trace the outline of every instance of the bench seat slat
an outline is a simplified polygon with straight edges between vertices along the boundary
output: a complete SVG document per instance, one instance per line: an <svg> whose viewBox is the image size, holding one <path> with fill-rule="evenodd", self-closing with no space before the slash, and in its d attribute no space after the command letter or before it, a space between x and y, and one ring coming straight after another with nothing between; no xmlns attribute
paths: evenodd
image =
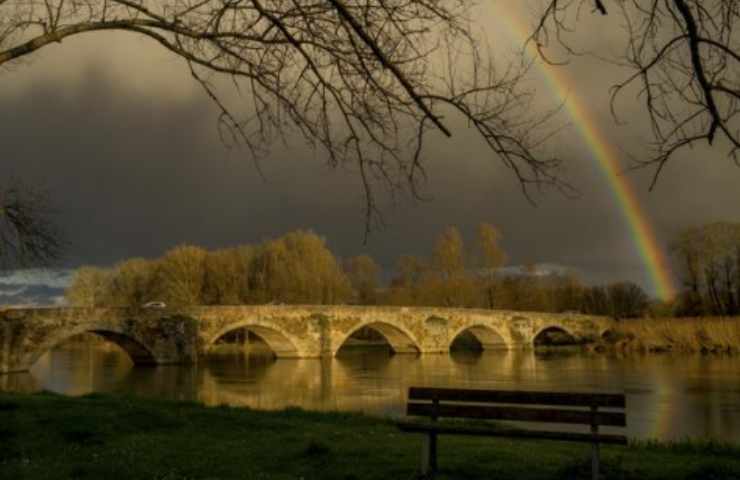
<svg viewBox="0 0 740 480"><path fill-rule="evenodd" d="M592 443L596 441L600 443L626 445L628 441L626 436L609 434L597 434L573 432L526 430L448 425L438 425L407 422L396 422L399 429L405 432L414 433L433 433L459 435L482 436L555 440L575 442Z"/></svg>
<svg viewBox="0 0 740 480"><path fill-rule="evenodd" d="M408 401L407 406L407 414L420 416L501 420L572 424L583 424L590 425L594 421L597 425L612 426L626 426L626 418L624 413L608 412L602 412L592 413L588 411L580 410L551 409L501 406L441 404L436 406L431 403L425 403Z"/></svg>
<svg viewBox="0 0 740 480"><path fill-rule="evenodd" d="M625 408L625 396L621 394L550 392L482 390L421 387L410 387L408 400L432 400L483 403L504 403L570 406L593 406L611 408Z"/></svg>

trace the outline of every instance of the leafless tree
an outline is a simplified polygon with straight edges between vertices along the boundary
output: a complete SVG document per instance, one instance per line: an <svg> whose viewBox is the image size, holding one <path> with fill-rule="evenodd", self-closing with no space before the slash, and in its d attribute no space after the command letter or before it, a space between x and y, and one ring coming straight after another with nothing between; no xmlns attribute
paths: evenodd
<svg viewBox="0 0 740 480"><path fill-rule="evenodd" d="M34 265L48 265L59 258L62 252L64 244L60 231L56 227L53 221L53 211L50 206L48 197L44 191L25 185L17 181L7 181L6 185L0 183L0 268L20 267Z"/></svg>
<svg viewBox="0 0 740 480"><path fill-rule="evenodd" d="M731 316L740 314L740 223L717 222L705 225L687 228L678 235L673 245L673 250L681 262L686 289L681 296L679 308L681 313L692 314L723 315Z"/></svg>
<svg viewBox="0 0 740 480"><path fill-rule="evenodd" d="M737 155L740 148L740 31L740 2L733 0L549 0L532 37L546 59L547 47L557 43L571 54L584 54L569 43L569 32L583 21L583 10L590 8L597 14L621 16L626 27L627 44L623 58L613 60L632 69L632 74L612 87L612 110L616 117L616 101L631 85L639 88L641 100L650 118L654 137L654 153L649 158L637 159L637 167L654 166L653 187L666 164L678 151L702 143L727 145L730 159L740 167L740 160Z"/></svg>
<svg viewBox="0 0 740 480"><path fill-rule="evenodd" d="M256 159L264 155L272 142L297 132L311 147L323 149L331 166L343 165L356 167L365 187L368 228L378 212L371 186L379 182L394 192L403 191L419 196L417 188L424 175L424 150L432 130L451 137L454 117L461 118L475 129L492 153L511 170L526 194L532 186L554 186L565 191L571 190L558 174L558 160L535 153L547 133L537 126L548 116L531 117L530 93L520 88L526 64L495 65L486 44L472 30L469 12L475 2L459 0L0 0L0 66L18 61L47 46L87 32L122 31L145 36L183 61L186 69L220 111L219 130L227 144L244 144ZM233 101L236 91L241 103Z"/></svg>

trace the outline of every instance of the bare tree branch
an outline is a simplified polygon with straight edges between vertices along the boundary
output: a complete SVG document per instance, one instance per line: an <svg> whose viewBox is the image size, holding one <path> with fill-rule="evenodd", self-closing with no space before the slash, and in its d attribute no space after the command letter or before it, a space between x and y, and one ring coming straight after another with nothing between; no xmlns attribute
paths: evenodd
<svg viewBox="0 0 740 480"><path fill-rule="evenodd" d="M0 267L5 268L42 265L48 265L60 258L64 245L62 237L52 220L53 212L45 192L28 186L16 181L8 181L0 186Z"/></svg>
<svg viewBox="0 0 740 480"><path fill-rule="evenodd" d="M639 86L643 104L651 121L654 138L652 155L636 161L636 167L655 167L652 189L665 166L677 152L700 142L717 145L716 138L721 137L720 145L729 145L728 155L737 165L740 146L740 36L739 30L740 4L735 0L628 0L617 2L627 30L627 42L624 58L612 61L632 68L635 72L612 88L612 113L617 118L616 104L621 95L632 85ZM607 13L604 3L598 0L550 0L541 16L532 38L543 53L553 38L570 54L578 54L566 40L567 34L577 27L578 19L567 14L591 3L602 15Z"/></svg>
<svg viewBox="0 0 740 480"><path fill-rule="evenodd" d="M495 157L513 172L526 194L530 187L554 186L564 191L573 190L558 175L559 161L540 158L538 151L540 137L535 132L543 117L532 113L530 93L522 89L521 79L527 65L496 65L480 39L471 33L468 17L473 4L468 0L100 0L0 2L0 66L6 66L66 38L91 32L122 31L146 36L175 56L182 58L189 74L219 110L219 131L226 142L244 145L255 159L267 153L272 142L297 135L310 146L324 151L330 166L354 166L362 181L366 200L365 211L368 227L380 219L373 187L381 184L393 194L406 191L417 198L429 132L436 130L449 137L453 134L453 117L472 125ZM252 102L248 107L234 102L227 84ZM456 65L438 66L454 57Z"/></svg>

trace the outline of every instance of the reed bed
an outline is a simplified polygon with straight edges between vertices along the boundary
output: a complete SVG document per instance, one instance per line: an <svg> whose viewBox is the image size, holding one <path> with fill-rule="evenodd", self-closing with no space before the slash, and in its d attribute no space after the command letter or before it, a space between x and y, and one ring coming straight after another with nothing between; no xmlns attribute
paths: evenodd
<svg viewBox="0 0 740 480"><path fill-rule="evenodd" d="M740 353L740 317L701 317L697 318L634 319L622 321L611 336L614 346L618 349L656 352L661 351L717 353Z"/></svg>

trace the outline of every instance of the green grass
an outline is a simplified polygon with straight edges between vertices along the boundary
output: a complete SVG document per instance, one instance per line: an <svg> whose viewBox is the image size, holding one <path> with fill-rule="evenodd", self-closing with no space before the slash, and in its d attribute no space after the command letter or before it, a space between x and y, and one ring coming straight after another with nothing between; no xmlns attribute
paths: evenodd
<svg viewBox="0 0 740 480"><path fill-rule="evenodd" d="M98 395L73 398L44 393L34 395L0 394L0 479L90 479L103 480L154 479L159 480L214 479L415 479L421 446L421 436L402 433L389 421L357 414L309 412L294 408L273 412L224 407L210 408L190 403ZM442 436L439 447L440 479L590 479L588 445L553 442ZM639 442L626 447L602 447L603 470L607 479L740 479L740 447L708 442L655 443Z"/></svg>

